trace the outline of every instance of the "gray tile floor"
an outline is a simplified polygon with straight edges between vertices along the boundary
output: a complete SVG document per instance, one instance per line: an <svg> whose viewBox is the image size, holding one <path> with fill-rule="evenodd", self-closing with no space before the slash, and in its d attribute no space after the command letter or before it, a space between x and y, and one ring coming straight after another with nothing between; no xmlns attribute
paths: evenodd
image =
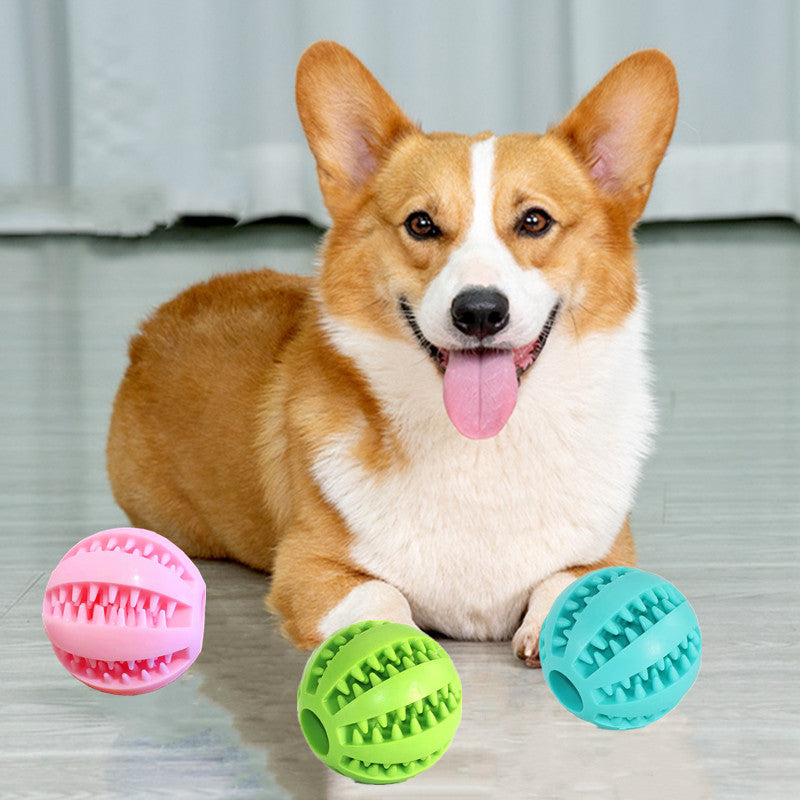
<svg viewBox="0 0 800 800"><path fill-rule="evenodd" d="M445 643L462 677L465 699L463 721L451 748L439 764L406 784L383 788L358 786L325 769L305 746L295 718L295 691L306 657L281 640L261 605L268 578L232 563L199 562L209 588L204 651L184 678L151 695L127 698L96 693L71 678L57 662L41 627L41 601L48 574L72 543L97 530L126 523L110 496L104 472L104 443L110 404L124 365L125 343L139 317L185 285L219 271L267 264L286 271L308 271L318 232L306 227L270 226L203 230L179 229L134 241L42 237L0 239L0 644L0 797L107 797L334 798L653 798L795 798L800 790L800 696L795 669L800 661L800 540L800 227L781 222L646 227L640 232L642 272L649 288L661 430L657 452L648 464L634 518L642 567L670 578L690 599L700 620L704 638L703 670L693 690L670 716L638 732L603 732L571 717L553 700L540 674L512 659L508 644Z"/></svg>

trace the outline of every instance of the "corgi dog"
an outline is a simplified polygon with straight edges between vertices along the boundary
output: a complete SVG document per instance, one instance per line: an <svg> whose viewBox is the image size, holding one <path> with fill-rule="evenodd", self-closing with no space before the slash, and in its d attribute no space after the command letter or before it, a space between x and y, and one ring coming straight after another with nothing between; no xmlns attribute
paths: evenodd
<svg viewBox="0 0 800 800"><path fill-rule="evenodd" d="M629 521L636 485L655 430L646 340L645 300L637 275L633 234L674 128L679 93L673 63L659 50L640 51L621 62L560 122L543 134L469 135L424 132L410 120L357 58L337 43L319 41L303 54L297 71L296 100L332 224L320 248L317 273L308 279L265 270L222 275L190 288L156 310L130 342L130 362L115 399L107 448L108 469L115 498L135 525L163 533L193 557L232 559L273 574L267 604L282 620L282 632L299 648L312 648L344 625L373 618L401 622L463 640L511 640L514 654L536 667L540 628L554 600L577 576L608 565L634 565L635 551Z"/></svg>

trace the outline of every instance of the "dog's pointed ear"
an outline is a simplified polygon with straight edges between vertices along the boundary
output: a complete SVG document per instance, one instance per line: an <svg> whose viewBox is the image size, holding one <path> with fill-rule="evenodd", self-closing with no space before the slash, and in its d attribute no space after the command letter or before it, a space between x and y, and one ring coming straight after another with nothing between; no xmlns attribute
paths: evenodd
<svg viewBox="0 0 800 800"><path fill-rule="evenodd" d="M332 216L366 184L378 167L388 148L401 137L417 128L405 115L374 77L350 51L335 42L321 41L308 48L302 56L297 69L296 98L300 119L311 150L316 160L320 185L326 205Z"/></svg>
<svg viewBox="0 0 800 800"><path fill-rule="evenodd" d="M663 158L674 128L679 96L675 69L670 59L659 50L645 50L633 54L611 70L552 131L566 141L605 195L611 197L624 211L629 224L634 224L642 214L650 192L656 170Z"/></svg>

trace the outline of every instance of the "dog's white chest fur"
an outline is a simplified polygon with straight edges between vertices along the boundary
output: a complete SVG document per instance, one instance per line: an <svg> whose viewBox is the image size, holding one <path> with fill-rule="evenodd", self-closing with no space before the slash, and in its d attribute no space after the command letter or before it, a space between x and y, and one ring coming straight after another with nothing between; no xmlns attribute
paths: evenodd
<svg viewBox="0 0 800 800"><path fill-rule="evenodd" d="M353 535L352 559L367 572L399 589L408 599L416 624L459 638L509 639L519 623L534 587L550 575L569 566L591 563L605 556L629 512L642 461L648 450L653 421L641 310L616 332L591 335L577 342L557 325L535 367L523 378L517 406L507 426L492 440L472 441L459 435L447 417L442 403L442 379L417 346L368 335L331 320L327 327L337 347L356 361L388 415L397 426L406 458L382 474L370 474L351 453L360 431L325 444L315 462L314 476L327 500L339 511Z"/></svg>

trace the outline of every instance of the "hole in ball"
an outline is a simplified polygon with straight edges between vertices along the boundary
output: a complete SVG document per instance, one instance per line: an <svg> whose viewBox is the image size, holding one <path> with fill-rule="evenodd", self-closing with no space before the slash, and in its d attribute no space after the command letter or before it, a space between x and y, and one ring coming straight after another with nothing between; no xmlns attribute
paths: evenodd
<svg viewBox="0 0 800 800"><path fill-rule="evenodd" d="M327 734L323 725L319 718L309 709L304 709L300 715L300 724L307 741L314 752L321 756L327 755L330 746Z"/></svg>
<svg viewBox="0 0 800 800"><path fill-rule="evenodd" d="M578 689L574 685L566 676L559 672L554 670L548 674L547 679L549 685L554 694L561 704L570 711L577 714L583 710L584 705Z"/></svg>

